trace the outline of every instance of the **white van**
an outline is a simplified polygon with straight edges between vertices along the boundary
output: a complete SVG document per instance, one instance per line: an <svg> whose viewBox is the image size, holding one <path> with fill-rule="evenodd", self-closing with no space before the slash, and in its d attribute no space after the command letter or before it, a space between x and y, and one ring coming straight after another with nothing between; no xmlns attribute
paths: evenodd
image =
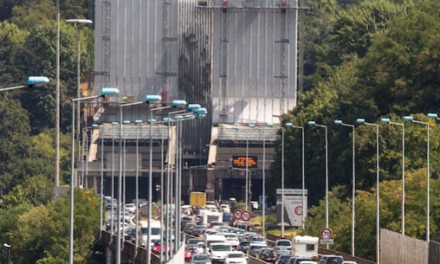
<svg viewBox="0 0 440 264"><path fill-rule="evenodd" d="M228 243L211 243L210 247L211 255L211 259L212 263L223 263L227 256L232 250L232 248L230 244Z"/></svg>
<svg viewBox="0 0 440 264"><path fill-rule="evenodd" d="M160 236L162 231L161 227L161 223L158 221L151 221L151 236L150 241L155 240L160 240ZM142 246L146 246L148 241L148 221L142 220L138 222L140 223L141 240L141 244Z"/></svg>
<svg viewBox="0 0 440 264"><path fill-rule="evenodd" d="M222 234L215 234L213 235L206 235L205 240L205 246L207 250L209 250L211 245L211 244L216 243L227 243L227 241L224 235Z"/></svg>
<svg viewBox="0 0 440 264"><path fill-rule="evenodd" d="M318 259L318 255L319 239L318 237L304 236L295 236L292 240L291 255L298 257L307 257L312 259L313 260L317 261Z"/></svg>

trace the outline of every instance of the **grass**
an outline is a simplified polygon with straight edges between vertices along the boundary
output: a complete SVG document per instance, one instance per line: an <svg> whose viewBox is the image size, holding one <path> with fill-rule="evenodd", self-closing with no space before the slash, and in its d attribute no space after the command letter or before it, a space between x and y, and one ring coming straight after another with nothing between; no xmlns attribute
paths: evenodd
<svg viewBox="0 0 440 264"><path fill-rule="evenodd" d="M285 229L285 237L291 237L295 236L298 232L298 229L296 228L291 228L289 229ZM277 236L281 236L281 229L275 229L267 231L267 233Z"/></svg>

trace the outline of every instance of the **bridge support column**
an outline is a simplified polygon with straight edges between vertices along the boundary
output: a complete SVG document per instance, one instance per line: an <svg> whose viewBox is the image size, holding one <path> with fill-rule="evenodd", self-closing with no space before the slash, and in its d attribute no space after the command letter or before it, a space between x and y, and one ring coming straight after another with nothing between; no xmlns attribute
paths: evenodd
<svg viewBox="0 0 440 264"><path fill-rule="evenodd" d="M113 264L113 252L109 246L105 247L106 252L105 253L105 264Z"/></svg>

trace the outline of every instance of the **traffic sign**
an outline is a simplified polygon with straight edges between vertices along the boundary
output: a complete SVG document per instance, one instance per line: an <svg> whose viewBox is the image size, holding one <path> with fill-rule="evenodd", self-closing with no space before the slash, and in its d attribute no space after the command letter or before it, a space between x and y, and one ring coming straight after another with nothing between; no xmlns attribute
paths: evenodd
<svg viewBox="0 0 440 264"><path fill-rule="evenodd" d="M244 221L249 221L251 218L251 213L248 211L243 211L241 215L241 219Z"/></svg>
<svg viewBox="0 0 440 264"><path fill-rule="evenodd" d="M303 210L302 206L299 206L295 207L295 211L294 209L295 214L301 216L303 214Z"/></svg>
<svg viewBox="0 0 440 264"><path fill-rule="evenodd" d="M328 244L326 245L330 244L334 244L334 240L332 239L321 239L320 242L320 244Z"/></svg>
<svg viewBox="0 0 440 264"><path fill-rule="evenodd" d="M329 228L323 228L321 231L321 237L324 241L325 240L331 239L333 234L331 229Z"/></svg>
<svg viewBox="0 0 440 264"><path fill-rule="evenodd" d="M242 210L238 209L236 209L235 211L234 209L233 215L234 219L239 220L241 219L242 214Z"/></svg>

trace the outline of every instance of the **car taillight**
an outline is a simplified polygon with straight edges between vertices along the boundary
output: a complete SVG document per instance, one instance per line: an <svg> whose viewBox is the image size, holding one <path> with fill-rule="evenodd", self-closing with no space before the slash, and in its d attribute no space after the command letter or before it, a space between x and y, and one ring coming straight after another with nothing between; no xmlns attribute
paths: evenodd
<svg viewBox="0 0 440 264"><path fill-rule="evenodd" d="M312 259L313 260L315 261L318 260L318 256L313 256Z"/></svg>
<svg viewBox="0 0 440 264"><path fill-rule="evenodd" d="M280 250L280 248L279 247L275 247L275 250Z"/></svg>

